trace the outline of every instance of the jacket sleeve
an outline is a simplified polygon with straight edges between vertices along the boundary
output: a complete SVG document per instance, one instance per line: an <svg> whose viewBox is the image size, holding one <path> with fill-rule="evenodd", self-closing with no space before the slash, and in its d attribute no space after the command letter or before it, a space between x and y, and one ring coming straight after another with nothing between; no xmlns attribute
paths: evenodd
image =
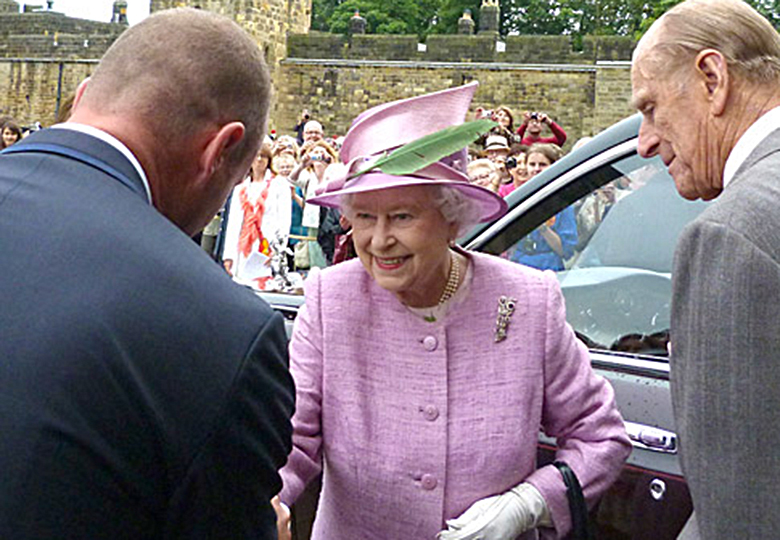
<svg viewBox="0 0 780 540"><path fill-rule="evenodd" d="M567 139L567 135L565 131L554 121L550 120L549 126L555 138L555 144L561 147L564 145Z"/></svg>
<svg viewBox="0 0 780 540"><path fill-rule="evenodd" d="M262 327L250 346L211 431L189 465L182 482L177 486L171 499L165 534L159 536L167 538L196 539L229 538L260 539L274 538L276 533L276 517L269 500L282 488L278 471L284 464L291 447L292 428L290 422L294 407L294 390L287 366L286 337L282 316L274 313Z"/></svg>
<svg viewBox="0 0 780 540"><path fill-rule="evenodd" d="M308 483L321 472L322 462L321 450L322 442L321 424L323 355L322 350L322 332L319 291L320 285L319 272L313 268L305 284L306 301L296 319L292 338L290 344L291 369L296 385L296 410L293 420L293 449L286 466L281 471L284 486L280 498L285 504L292 505L303 491Z"/></svg>
<svg viewBox="0 0 780 540"><path fill-rule="evenodd" d="M780 429L776 423L779 398L780 372L777 368L780 345L776 326L780 318L780 263L767 247L779 242L771 218L758 219L740 231L719 222L697 220L683 230L675 253L670 366L672 400L680 443L681 462L690 490L702 538L776 538L780 527L780 514L775 510L780 490L777 481L777 448L780 443ZM754 202L748 210L761 214Z"/></svg>
<svg viewBox="0 0 780 540"><path fill-rule="evenodd" d="M619 475L622 465L632 450L621 416L616 408L613 389L607 381L593 372L587 348L576 338L572 329L566 321L563 297L555 275L545 271L548 290L544 376L545 384L542 426L546 435L557 437L556 459L567 463L578 477L589 506L593 505ZM572 527L565 486L558 470L550 464L532 473L527 480L539 490L547 503L557 537L564 537Z"/></svg>

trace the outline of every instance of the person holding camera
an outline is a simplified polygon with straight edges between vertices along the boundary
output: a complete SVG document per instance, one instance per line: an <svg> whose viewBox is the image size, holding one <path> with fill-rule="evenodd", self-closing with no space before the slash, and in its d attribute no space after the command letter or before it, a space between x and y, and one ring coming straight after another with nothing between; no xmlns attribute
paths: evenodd
<svg viewBox="0 0 780 540"><path fill-rule="evenodd" d="M526 111L524 114L524 122L518 127L517 134L521 140L521 144L528 146L537 143L552 143L562 147L565 143L567 136L564 130L545 113L541 112L530 112ZM548 126L553 135L552 137L543 137L541 136L544 125Z"/></svg>
<svg viewBox="0 0 780 540"><path fill-rule="evenodd" d="M315 196L317 188L324 183L326 170L330 164L335 163L338 159L334 149L323 140L303 145L301 161L291 173L288 180L295 186L300 188L304 195L303 200L302 225L307 231L307 236L313 238L318 237L320 225L325 217L323 209L319 205L307 203L307 200ZM307 240L308 260L310 267L326 267L328 262L320 242L313 240Z"/></svg>
<svg viewBox="0 0 780 540"><path fill-rule="evenodd" d="M505 138L508 143L519 142L520 140L514 131L514 116L511 110L507 107L502 105L493 110L485 109L479 106L475 111L475 119L491 119L499 124L494 127L487 133L481 136L475 143L485 148L487 144L487 137L494 135L499 135Z"/></svg>
<svg viewBox="0 0 780 540"><path fill-rule="evenodd" d="M298 122L294 128L294 130L296 133L296 141L300 147L304 142L304 131L306 123L311 119L311 115L308 109L303 109L300 117Z"/></svg>
<svg viewBox="0 0 780 540"><path fill-rule="evenodd" d="M509 156L505 162L505 167L512 179L512 181L501 185L498 192L500 196L505 197L526 182L529 178L526 162L528 147L521 145L512 145Z"/></svg>

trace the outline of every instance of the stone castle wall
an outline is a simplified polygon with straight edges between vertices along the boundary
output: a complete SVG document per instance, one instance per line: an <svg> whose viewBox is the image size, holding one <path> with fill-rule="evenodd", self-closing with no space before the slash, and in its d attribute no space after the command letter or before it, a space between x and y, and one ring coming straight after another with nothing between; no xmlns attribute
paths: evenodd
<svg viewBox="0 0 780 540"><path fill-rule="evenodd" d="M625 62L603 62L593 65L518 65L475 63L437 63L388 61L287 59L282 64L283 81L277 88L278 96L273 116L277 133L290 133L304 107L309 108L313 117L323 122L327 136L345 134L351 120L362 111L384 102L456 86L475 80L481 82L471 108L491 108L504 105L515 111L516 124L524 110L545 111L566 130L569 136L567 148L582 136L591 136L634 112L629 103L630 91L629 63Z"/></svg>
<svg viewBox="0 0 780 540"><path fill-rule="evenodd" d="M40 58L89 59L100 58L107 49L126 27L120 25L73 18L54 12L36 12L32 13L0 13L0 58Z"/></svg>
<svg viewBox="0 0 780 540"><path fill-rule="evenodd" d="M287 57L299 59L332 59L397 60L440 62L480 62L522 64L594 64L599 61L630 61L635 43L631 38L616 36L584 36L581 50L575 50L570 36L539 36L533 35L507 36L499 48L495 35L429 35L424 46L420 47L416 36L359 34L348 37L330 33L312 32L307 34L289 35L287 42Z"/></svg>
<svg viewBox="0 0 780 540"><path fill-rule="evenodd" d="M287 37L289 33L304 34L309 30L311 11L311 0L151 0L151 12L177 7L198 7L231 17L254 37L264 51L266 59L275 75L279 67L279 61L286 57Z"/></svg>
<svg viewBox="0 0 780 540"><path fill-rule="evenodd" d="M97 64L97 60L62 60L30 59L26 60L0 59L0 114L9 114L19 121L21 125L28 125L36 121L49 125L53 122L60 104L71 95L82 80L89 76Z"/></svg>
<svg viewBox="0 0 780 540"><path fill-rule="evenodd" d="M308 31L311 0L151 0L152 11L181 6L197 6L233 17L257 39L271 65L276 97L269 127L288 134L297 121L302 107L310 108L314 117L322 120L329 134L343 134L354 116L378 103L442 89L477 79L481 84L473 105L488 108L504 104L519 114L523 110L545 110L569 132L570 145L580 136L591 135L633 112L630 106L629 62L634 43L626 38L583 38L581 50L575 50L569 36L510 36L497 45L495 34L430 36L422 47L415 36L357 35L349 37ZM80 80L89 75L103 52L124 29L121 25L68 18L54 12L0 14L0 114L12 114L25 125L35 121L50 124L60 102L72 94Z"/></svg>

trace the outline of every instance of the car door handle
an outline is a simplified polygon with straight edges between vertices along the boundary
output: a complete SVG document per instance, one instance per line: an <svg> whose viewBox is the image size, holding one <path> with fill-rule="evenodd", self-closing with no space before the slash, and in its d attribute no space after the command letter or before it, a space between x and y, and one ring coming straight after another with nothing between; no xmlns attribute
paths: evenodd
<svg viewBox="0 0 780 540"><path fill-rule="evenodd" d="M624 423L628 434L634 446L664 453L677 453L677 435L673 432L641 424L626 421Z"/></svg>

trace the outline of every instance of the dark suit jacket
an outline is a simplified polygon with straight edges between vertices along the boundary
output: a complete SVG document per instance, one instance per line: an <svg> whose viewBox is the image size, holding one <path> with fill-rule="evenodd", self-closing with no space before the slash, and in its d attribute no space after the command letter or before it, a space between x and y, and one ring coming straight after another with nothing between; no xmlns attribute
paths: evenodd
<svg viewBox="0 0 780 540"><path fill-rule="evenodd" d="M284 464L291 446L292 382L287 370L286 341L281 318L248 290L235 285L202 250L147 202L139 176L124 156L109 145L85 134L49 129L30 136L19 145L52 142L82 151L111 165L130 179L129 187L90 165L58 155L28 153L0 156L0 444L0 538L19 540L38 538L109 539L275 538L275 517L268 501L282 486L276 470Z"/></svg>
<svg viewBox="0 0 780 540"><path fill-rule="evenodd" d="M671 382L673 402L680 439L683 470L689 482L701 539L774 539L780 536L780 383L780 131L775 132L751 154L719 198L683 231L676 251L673 279ZM687 537L699 537L694 528Z"/></svg>

